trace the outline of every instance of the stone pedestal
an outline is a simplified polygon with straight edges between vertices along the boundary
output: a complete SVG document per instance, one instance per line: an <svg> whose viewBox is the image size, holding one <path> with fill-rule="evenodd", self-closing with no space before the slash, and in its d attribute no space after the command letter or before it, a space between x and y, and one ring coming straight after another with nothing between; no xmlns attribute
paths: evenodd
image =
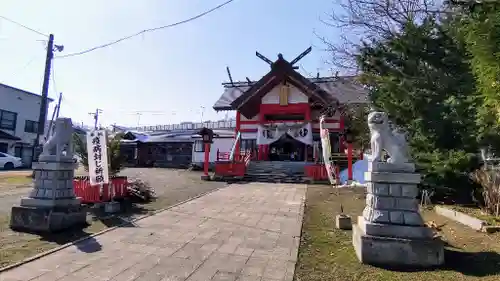
<svg viewBox="0 0 500 281"><path fill-rule="evenodd" d="M343 230L351 230L352 228L352 223L351 218L350 216L341 214L336 216L336 228Z"/></svg>
<svg viewBox="0 0 500 281"><path fill-rule="evenodd" d="M120 211L120 203L115 201L110 201L112 202L106 202L104 206L104 209L106 213L112 213L110 214L116 213Z"/></svg>
<svg viewBox="0 0 500 281"><path fill-rule="evenodd" d="M75 197L73 186L74 169L76 165L72 160L64 159L67 161L51 162L39 162L33 163L33 168L35 175L34 186L28 197L21 199L20 206L15 206L12 208L10 225L12 229L25 231L42 232L54 232L78 225L82 225L86 224L86 213L81 206L81 200ZM42 158L39 160L48 160Z"/></svg>
<svg viewBox="0 0 500 281"><path fill-rule="evenodd" d="M438 239L434 239L432 231L424 226L424 222L419 212L419 207L417 198L418 192L417 185L420 181L420 175L415 173L415 168L413 163L394 164L383 162L369 162L368 171L365 175L367 186L366 206L362 215L358 219L358 224L353 227L353 244L358 258L362 263L396 266L430 267L444 264L444 250L443 243Z"/></svg>

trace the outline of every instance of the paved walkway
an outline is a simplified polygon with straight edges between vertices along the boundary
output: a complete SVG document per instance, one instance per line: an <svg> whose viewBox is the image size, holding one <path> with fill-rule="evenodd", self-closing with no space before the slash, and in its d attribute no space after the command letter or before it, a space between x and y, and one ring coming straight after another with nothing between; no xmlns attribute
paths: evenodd
<svg viewBox="0 0 500 281"><path fill-rule="evenodd" d="M298 250L306 189L306 185L250 183L252 184L231 185L225 188L137 222L135 226L119 228L11 270L0 274L0 281L49 281L62 280L67 281L96 280L129 281L133 280L148 281L172 281L176 280L201 281L213 280L264 281L293 280L294 271Z"/></svg>

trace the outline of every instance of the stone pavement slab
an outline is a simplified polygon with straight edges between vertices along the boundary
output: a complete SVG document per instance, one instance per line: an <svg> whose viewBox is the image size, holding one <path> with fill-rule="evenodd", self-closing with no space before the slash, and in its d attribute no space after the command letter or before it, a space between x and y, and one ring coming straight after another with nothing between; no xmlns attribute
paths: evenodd
<svg viewBox="0 0 500 281"><path fill-rule="evenodd" d="M250 184L235 184L136 222L134 226L118 228L0 274L0 281L65 281L98 280L121 281L197 281L217 280L246 281L292 281L298 250L306 190L306 185L249 183Z"/></svg>

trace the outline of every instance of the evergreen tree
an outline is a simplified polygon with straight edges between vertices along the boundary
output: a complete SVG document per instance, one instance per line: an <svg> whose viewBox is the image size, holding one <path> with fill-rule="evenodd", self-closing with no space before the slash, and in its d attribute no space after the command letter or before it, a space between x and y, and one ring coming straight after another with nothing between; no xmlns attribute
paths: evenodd
<svg viewBox="0 0 500 281"><path fill-rule="evenodd" d="M458 30L458 34L465 43L468 51L471 56L470 62L482 100L478 113L479 135L482 145L489 145L498 152L500 152L500 107L500 2L496 1L487 1L483 2L473 1L466 2L460 1L449 1L449 5L453 8L454 27Z"/></svg>
<svg viewBox="0 0 500 281"><path fill-rule="evenodd" d="M362 73L362 81L370 87L372 101L375 106L388 113L394 122L408 130L411 149L418 166L423 172L425 186L438 192L440 196L448 195L470 197L470 182L466 173L477 167L476 155L478 150L476 139L477 127L475 121L477 100L474 77L471 72L463 46L449 35L445 26L439 24L431 17L427 17L419 24L410 21L406 23L398 33L384 38L365 42L359 50L357 61Z"/></svg>

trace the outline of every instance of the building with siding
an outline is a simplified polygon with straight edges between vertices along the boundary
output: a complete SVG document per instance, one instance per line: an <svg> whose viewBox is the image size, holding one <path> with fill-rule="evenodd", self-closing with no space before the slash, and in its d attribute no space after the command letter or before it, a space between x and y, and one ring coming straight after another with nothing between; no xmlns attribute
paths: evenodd
<svg viewBox="0 0 500 281"><path fill-rule="evenodd" d="M38 121L42 97L41 96L30 92L0 83L0 152L4 152L22 158L25 164L30 166L32 159L33 147L38 127ZM47 113L49 103L53 101L50 97L45 110ZM42 141L43 137L39 139Z"/></svg>

